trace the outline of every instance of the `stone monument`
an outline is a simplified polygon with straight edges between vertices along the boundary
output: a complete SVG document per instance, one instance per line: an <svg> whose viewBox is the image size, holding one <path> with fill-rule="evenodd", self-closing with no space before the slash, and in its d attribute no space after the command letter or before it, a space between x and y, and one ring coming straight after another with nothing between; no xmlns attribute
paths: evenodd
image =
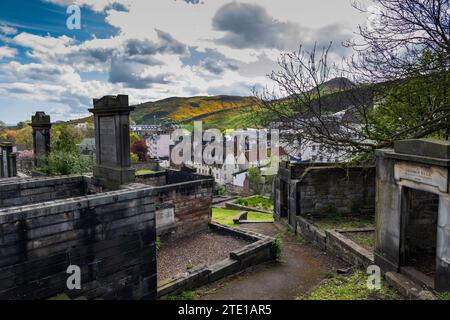
<svg viewBox="0 0 450 320"><path fill-rule="evenodd" d="M450 141L445 141L429 139L414 139L395 142L394 149L382 149L376 151L376 191L376 230L375 263L385 271L400 272L426 286L441 292L450 291L450 200L449 179L450 157Z"/></svg>
<svg viewBox="0 0 450 320"><path fill-rule="evenodd" d="M3 142L1 143L0 144L0 178L2 178L15 177L17 174L16 159L16 153L13 152L13 146L11 142Z"/></svg>
<svg viewBox="0 0 450 320"><path fill-rule="evenodd" d="M39 111L32 117L31 125L32 129L33 140L34 160L35 167L41 168L45 166L47 162L42 158L50 153L50 135L51 127L50 116L45 114L45 112Z"/></svg>
<svg viewBox="0 0 450 320"><path fill-rule="evenodd" d="M135 178L135 170L131 167L130 152L130 134L129 116L134 107L129 107L128 95L119 95L117 96L105 96L102 98L93 100L94 108L88 110L94 114L96 154L96 165L94 168L94 177L97 178L108 188L114 189L123 184L133 182Z"/></svg>

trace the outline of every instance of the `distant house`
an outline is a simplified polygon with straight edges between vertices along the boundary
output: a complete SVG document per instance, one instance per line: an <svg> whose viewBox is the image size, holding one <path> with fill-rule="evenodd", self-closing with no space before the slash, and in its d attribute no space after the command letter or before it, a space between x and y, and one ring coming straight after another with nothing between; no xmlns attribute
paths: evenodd
<svg viewBox="0 0 450 320"><path fill-rule="evenodd" d="M150 157L155 158L169 158L170 154L170 144L171 140L170 138L170 134L153 134L147 138L146 142L149 148L148 154L149 152Z"/></svg>
<svg viewBox="0 0 450 320"><path fill-rule="evenodd" d="M75 128L82 130L87 130L88 128L88 123L79 123L75 125Z"/></svg>
<svg viewBox="0 0 450 320"><path fill-rule="evenodd" d="M95 144L95 139L93 138L85 138L81 143L77 145L77 149L79 154L89 155L93 155L94 154L96 149Z"/></svg>

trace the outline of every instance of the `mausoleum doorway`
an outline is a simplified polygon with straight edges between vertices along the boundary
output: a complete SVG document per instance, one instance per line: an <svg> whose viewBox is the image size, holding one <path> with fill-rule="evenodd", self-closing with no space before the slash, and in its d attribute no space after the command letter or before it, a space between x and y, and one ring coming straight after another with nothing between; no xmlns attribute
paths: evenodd
<svg viewBox="0 0 450 320"><path fill-rule="evenodd" d="M438 221L439 199L439 195L429 192L406 187L402 191L402 214L401 221L402 227L400 259L401 271L414 273L428 285L434 288L434 280L436 273L436 250Z"/></svg>

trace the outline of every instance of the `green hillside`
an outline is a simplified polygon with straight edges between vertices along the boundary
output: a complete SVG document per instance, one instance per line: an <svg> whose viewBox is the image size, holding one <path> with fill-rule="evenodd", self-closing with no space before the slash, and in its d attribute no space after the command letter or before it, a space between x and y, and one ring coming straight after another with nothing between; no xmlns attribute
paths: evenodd
<svg viewBox="0 0 450 320"><path fill-rule="evenodd" d="M202 121L205 129L211 128L224 129L232 129L258 126L255 122L253 109L256 104L255 97L246 97L222 95L220 96L174 97L161 100L135 105L135 109L131 114L132 123L141 124L149 124L172 123L179 124L190 131L194 121ZM353 90L360 92L360 88L354 87L350 81L344 78L335 78L323 84L320 89L324 95L322 102L330 112L335 112L346 108L350 99L349 95L354 94ZM82 122L92 122L92 117L69 121L70 125ZM279 100L279 103L286 102L289 98Z"/></svg>
<svg viewBox="0 0 450 320"><path fill-rule="evenodd" d="M153 102L137 105L135 111L132 112L132 118L138 124L150 124L164 122L171 122L184 125L188 125L194 121L203 121L206 126L217 127L221 128L226 127L230 124L237 125L245 123L245 115L254 105L254 98L249 97L227 96L218 96L204 97L193 97L185 98L175 97Z"/></svg>

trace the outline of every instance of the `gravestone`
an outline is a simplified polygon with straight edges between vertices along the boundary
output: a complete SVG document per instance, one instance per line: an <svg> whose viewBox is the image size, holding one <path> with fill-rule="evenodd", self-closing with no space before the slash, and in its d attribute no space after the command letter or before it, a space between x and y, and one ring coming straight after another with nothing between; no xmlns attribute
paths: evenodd
<svg viewBox="0 0 450 320"><path fill-rule="evenodd" d="M131 166L130 153L130 131L129 118L130 112L135 108L129 106L127 95L120 95L116 96L105 96L100 99L93 99L94 108L88 110L94 114L96 154L96 165L94 168L94 177L99 179L108 188L114 189L123 184L133 182L135 178L134 170Z"/></svg>
<svg viewBox="0 0 450 320"><path fill-rule="evenodd" d="M395 142L394 149L382 149L376 151L377 171L376 186L377 194L376 199L376 231L377 237L374 255L376 264L386 271L405 272L415 266L408 260L413 245L433 242L428 249L433 253L430 264L435 270L431 270L430 274L434 274L431 282L434 289L441 292L450 291L450 192L449 187L450 177L449 173L450 165L450 142L430 139L415 139ZM423 230L430 229L431 233L414 233L414 229ZM421 208L417 217L413 216L414 208ZM431 214L425 209L437 207ZM414 202L420 202L420 207L414 206ZM426 257L422 252L418 258ZM423 279L422 275L416 279Z"/></svg>
<svg viewBox="0 0 450 320"><path fill-rule="evenodd" d="M46 166L46 161L42 158L50 153L50 133L51 127L50 116L45 114L45 112L39 111L32 117L31 125L32 129L33 140L34 160L35 166L39 168Z"/></svg>
<svg viewBox="0 0 450 320"><path fill-rule="evenodd" d="M13 152L13 147L12 143L8 142L2 142L4 143L0 143L0 178L3 178L14 177L17 175L16 162L16 153Z"/></svg>

